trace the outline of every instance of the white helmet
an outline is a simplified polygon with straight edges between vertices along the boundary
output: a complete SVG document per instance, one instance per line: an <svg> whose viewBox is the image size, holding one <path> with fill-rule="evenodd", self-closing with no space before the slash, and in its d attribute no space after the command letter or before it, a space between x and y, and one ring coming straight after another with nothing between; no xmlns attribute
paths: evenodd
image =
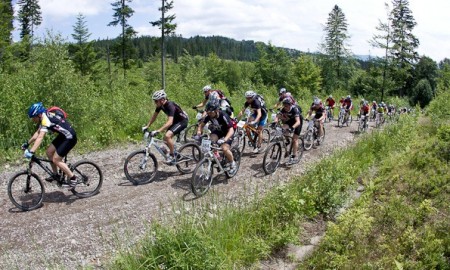
<svg viewBox="0 0 450 270"><path fill-rule="evenodd" d="M256 94L254 91L250 90L245 92L245 97L248 98L252 98L257 95Z"/></svg>
<svg viewBox="0 0 450 270"><path fill-rule="evenodd" d="M207 85L203 87L203 92L206 92L212 89L210 85Z"/></svg>
<svg viewBox="0 0 450 270"><path fill-rule="evenodd" d="M331 94L330 93L329 98L333 98Z"/></svg>
<svg viewBox="0 0 450 270"><path fill-rule="evenodd" d="M315 105L319 105L320 103L320 99L316 97L314 99L314 103Z"/></svg>
<svg viewBox="0 0 450 270"><path fill-rule="evenodd" d="M279 94L282 94L287 92L286 88L280 88L279 90Z"/></svg>
<svg viewBox="0 0 450 270"><path fill-rule="evenodd" d="M154 100L159 100L165 98L167 98L167 94L165 93L164 89L160 89L162 90L159 90L153 93L152 98Z"/></svg>

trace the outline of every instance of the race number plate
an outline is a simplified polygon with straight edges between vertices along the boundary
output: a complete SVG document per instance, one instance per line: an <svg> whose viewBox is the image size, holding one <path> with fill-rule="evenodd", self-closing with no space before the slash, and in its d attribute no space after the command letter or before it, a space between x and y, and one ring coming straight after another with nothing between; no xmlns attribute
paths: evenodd
<svg viewBox="0 0 450 270"><path fill-rule="evenodd" d="M245 126L245 121L242 121L242 120L238 122L237 126L241 128L243 128L244 124Z"/></svg>
<svg viewBox="0 0 450 270"><path fill-rule="evenodd" d="M207 152L211 150L211 140L207 139L206 139L202 140L202 142L201 147L203 152Z"/></svg>

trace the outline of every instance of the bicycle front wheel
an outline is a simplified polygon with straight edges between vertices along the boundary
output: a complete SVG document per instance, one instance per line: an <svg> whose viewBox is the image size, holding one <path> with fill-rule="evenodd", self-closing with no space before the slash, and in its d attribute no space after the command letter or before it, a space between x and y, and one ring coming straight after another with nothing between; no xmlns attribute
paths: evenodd
<svg viewBox="0 0 450 270"><path fill-rule="evenodd" d="M45 191L43 184L37 175L33 173L29 175L26 171L15 174L9 181L7 189L8 191L8 195L11 201L15 206L24 211L34 210L42 205L43 198Z"/></svg>
<svg viewBox="0 0 450 270"><path fill-rule="evenodd" d="M136 151L131 153L126 159L124 165L124 172L127 179L135 185L144 184L153 181L156 175L158 167L158 164L155 156L150 152L147 157L145 150Z"/></svg>
<svg viewBox="0 0 450 270"><path fill-rule="evenodd" d="M212 183L213 175L213 168L212 163L209 159L205 158L203 160L199 162L194 170L192 177L191 183L191 187L194 194L198 197L203 196L209 189Z"/></svg>
<svg viewBox="0 0 450 270"><path fill-rule="evenodd" d="M275 172L279 165L281 160L282 150L281 144L278 142L270 144L265 152L263 160L263 168L265 173L267 174L271 174Z"/></svg>
<svg viewBox="0 0 450 270"><path fill-rule="evenodd" d="M307 151L311 149L313 145L314 141L313 131L312 130L308 130L304 136L304 149Z"/></svg>
<svg viewBox="0 0 450 270"><path fill-rule="evenodd" d="M71 189L72 193L78 197L83 198L92 197L90 196L96 195L99 191L102 185L103 181L103 175L101 170L98 165L91 161L83 160L76 163L72 166L72 171L77 178L77 184L75 188Z"/></svg>
<svg viewBox="0 0 450 270"><path fill-rule="evenodd" d="M178 170L182 173L187 174L185 173L190 173L194 170L195 166L200 160L202 155L200 147L197 144L193 143L189 143L180 147L178 151L177 163L176 166Z"/></svg>

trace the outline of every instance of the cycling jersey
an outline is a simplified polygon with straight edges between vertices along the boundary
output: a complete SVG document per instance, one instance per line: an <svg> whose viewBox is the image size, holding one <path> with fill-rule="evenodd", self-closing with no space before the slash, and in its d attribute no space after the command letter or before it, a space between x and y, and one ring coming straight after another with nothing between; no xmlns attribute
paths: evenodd
<svg viewBox="0 0 450 270"><path fill-rule="evenodd" d="M55 113L50 112L46 112L42 114L42 117L40 125L40 131L45 132L55 132L62 135L66 139L72 139L77 136L76 135L75 131L67 120L62 119L59 117L57 117Z"/></svg>
<svg viewBox="0 0 450 270"><path fill-rule="evenodd" d="M225 137L228 132L230 128L233 129L233 123L229 115L219 110L218 112L218 116L216 117L211 117L208 115L202 120L204 124L210 122L209 129L210 129L212 134L216 134L219 138Z"/></svg>
<svg viewBox="0 0 450 270"><path fill-rule="evenodd" d="M294 134L299 135L301 131L302 127L303 121L300 111L297 106L295 106L291 105L289 110L286 110L284 106L278 114L280 119L283 124L287 124L289 127L293 127L293 126L296 122L296 117L300 117L300 125L294 129Z"/></svg>
<svg viewBox="0 0 450 270"><path fill-rule="evenodd" d="M327 98L326 101L327 106L332 107L334 107L335 103L335 100L332 98Z"/></svg>
<svg viewBox="0 0 450 270"><path fill-rule="evenodd" d="M259 109L261 109L261 118L266 118L267 114L267 110L265 106L261 106L261 104L259 100L255 98L248 102L246 101L244 104L244 108L250 107L253 111L255 115L256 114L256 110Z"/></svg>
<svg viewBox="0 0 450 270"><path fill-rule="evenodd" d="M317 105L316 106L313 102L310 108L310 110L315 112L315 118L317 119L321 118L325 110L325 109L322 103L321 102Z"/></svg>
<svg viewBox="0 0 450 270"><path fill-rule="evenodd" d="M352 109L352 100L349 98L345 99L343 102L343 106L347 109Z"/></svg>
<svg viewBox="0 0 450 270"><path fill-rule="evenodd" d="M180 106L178 106L175 102L169 101L165 102L162 106L156 108L154 112L158 113L162 110L167 116L172 117L173 117L173 124L174 124L187 120L188 118L187 114L182 110Z"/></svg>
<svg viewBox="0 0 450 270"><path fill-rule="evenodd" d="M361 108L361 110L363 113L365 115L369 113L369 106L367 105L363 105Z"/></svg>
<svg viewBox="0 0 450 270"><path fill-rule="evenodd" d="M285 98L289 98L291 100L292 104L297 105L297 103L294 98L290 92L286 92L282 94L279 97L278 101L281 103Z"/></svg>

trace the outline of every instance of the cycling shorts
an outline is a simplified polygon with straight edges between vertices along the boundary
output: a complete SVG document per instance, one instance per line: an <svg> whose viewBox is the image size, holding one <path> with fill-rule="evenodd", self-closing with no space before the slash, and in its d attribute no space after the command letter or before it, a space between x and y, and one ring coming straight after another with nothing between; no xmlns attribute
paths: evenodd
<svg viewBox="0 0 450 270"><path fill-rule="evenodd" d="M188 125L188 119L184 119L186 120L181 121L170 126L168 130L172 131L173 134L176 135L178 134L185 129Z"/></svg>
<svg viewBox="0 0 450 270"><path fill-rule="evenodd" d="M77 142L77 138L75 134L72 139L66 139L65 135L59 134L58 135L52 142L52 146L53 144L56 149L56 153L61 157L65 157L76 144Z"/></svg>
<svg viewBox="0 0 450 270"><path fill-rule="evenodd" d="M266 115L262 115L261 119L260 120L257 124L259 126L264 127L266 125L268 117L267 113ZM253 119L256 119L257 115L256 113L254 114L252 114Z"/></svg>

